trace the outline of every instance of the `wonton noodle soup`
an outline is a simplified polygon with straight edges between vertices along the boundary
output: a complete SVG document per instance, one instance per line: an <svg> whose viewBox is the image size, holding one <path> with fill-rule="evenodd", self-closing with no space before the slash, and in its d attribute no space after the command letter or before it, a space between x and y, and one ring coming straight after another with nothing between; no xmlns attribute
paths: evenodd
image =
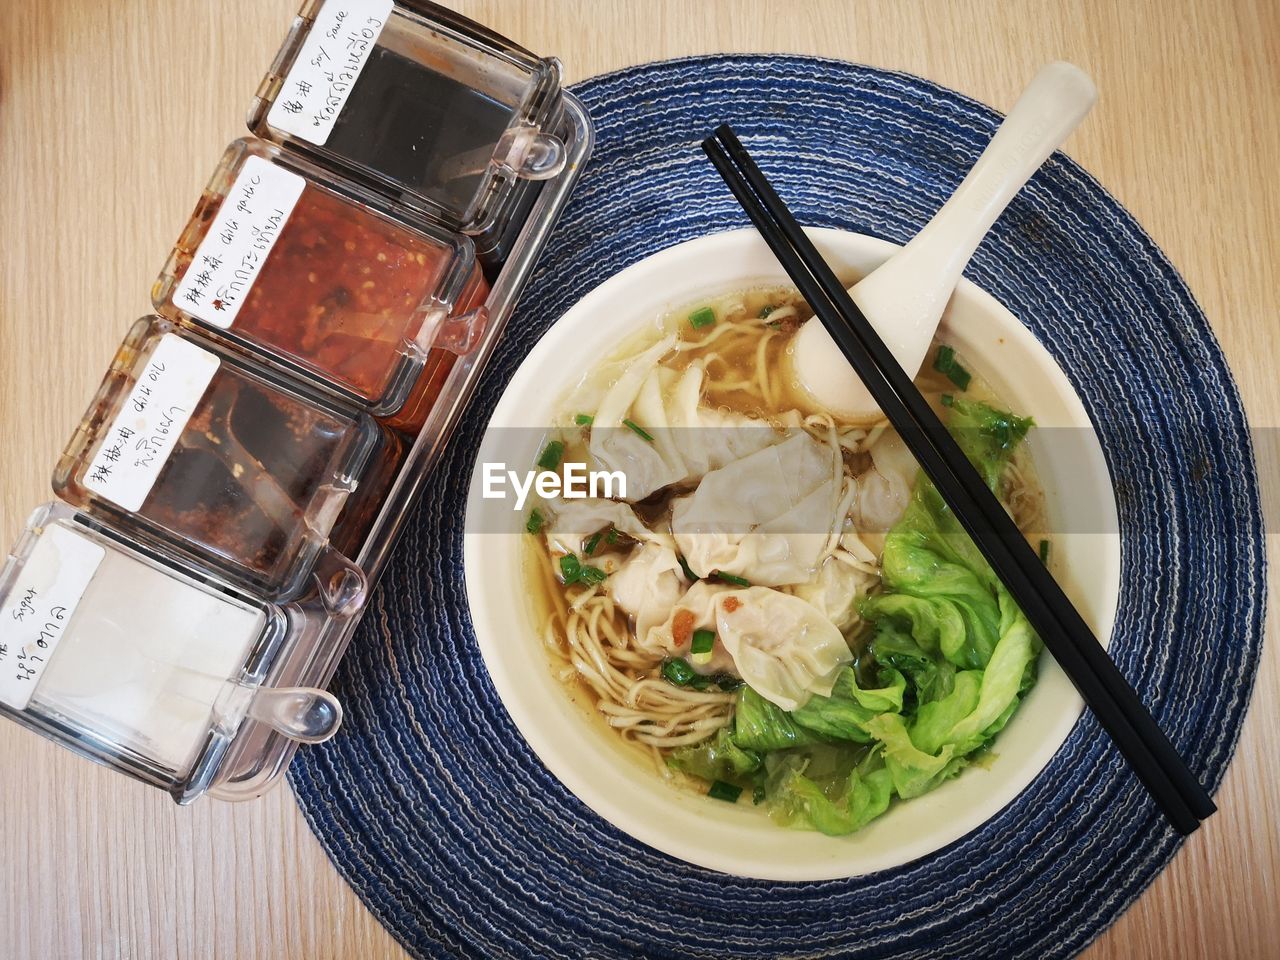
<svg viewBox="0 0 1280 960"><path fill-rule="evenodd" d="M743 792L783 823L836 834L856 831L896 798L909 799L960 772L1001 729L1034 679L1039 642L928 483L887 422L853 424L799 405L782 362L794 332L812 313L793 289L772 288L744 291L671 315L655 333L590 371L561 407L540 466L576 463L626 474L626 500L559 499L538 504L529 517L529 570L542 605L543 639L571 694L673 783L735 802ZM1043 529L1043 498L1022 439L1031 423L1003 411L999 399L942 345L942 355L916 379L1034 543Z"/></svg>

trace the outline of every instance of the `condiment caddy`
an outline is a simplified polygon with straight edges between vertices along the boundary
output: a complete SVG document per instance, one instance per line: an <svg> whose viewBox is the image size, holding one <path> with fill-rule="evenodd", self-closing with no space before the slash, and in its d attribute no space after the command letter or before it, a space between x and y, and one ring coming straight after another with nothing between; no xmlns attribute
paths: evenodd
<svg viewBox="0 0 1280 960"><path fill-rule="evenodd" d="M207 793L227 800L257 796L279 779L300 743L322 741L338 729L342 706L326 691L405 518L468 399L591 150L593 129L581 103L560 88L558 65L426 0L307 0L253 100L248 123L256 135L229 146L152 290L155 314L135 322L54 471L59 500L35 510L0 575L0 712L73 750L188 802Z"/></svg>

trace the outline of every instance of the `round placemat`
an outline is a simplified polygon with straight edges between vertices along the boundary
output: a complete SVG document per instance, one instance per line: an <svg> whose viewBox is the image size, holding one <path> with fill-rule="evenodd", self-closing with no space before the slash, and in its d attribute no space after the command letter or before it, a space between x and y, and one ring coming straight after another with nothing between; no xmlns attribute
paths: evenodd
<svg viewBox="0 0 1280 960"><path fill-rule="evenodd" d="M430 482L340 671L335 690L347 707L347 721L334 741L301 752L290 774L301 807L338 869L383 924L417 957L501 958L1058 957L1076 953L1119 915L1171 858L1180 843L1088 714L1044 772L1001 814L950 847L900 868L850 880L799 885L743 880L696 868L649 849L602 821L549 775L519 736L490 684L473 636L462 578L464 497L482 431L507 379L547 327L583 294L622 268L676 242L746 222L697 146L718 121L731 121L801 221L906 241L944 201L993 134L1000 115L963 96L910 76L814 58L723 56L651 64L590 80L575 88L597 124L596 152L450 447ZM1123 583L1112 653L1195 771L1216 788L1236 743L1258 661L1264 605L1264 540L1252 451L1239 398L1211 329L1175 270L1128 213L1077 165L1058 154L1040 171L996 225L966 273L1026 323L1067 371L1094 419L1115 481L1123 541Z"/></svg>

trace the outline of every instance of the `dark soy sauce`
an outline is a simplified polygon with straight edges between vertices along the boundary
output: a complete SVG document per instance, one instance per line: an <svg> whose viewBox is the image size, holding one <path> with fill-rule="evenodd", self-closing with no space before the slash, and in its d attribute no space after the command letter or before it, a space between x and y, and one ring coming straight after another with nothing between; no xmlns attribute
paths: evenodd
<svg viewBox="0 0 1280 960"><path fill-rule="evenodd" d="M461 214L473 200L494 147L511 121L513 109L476 90L379 45L366 64L330 134L327 147Z"/></svg>

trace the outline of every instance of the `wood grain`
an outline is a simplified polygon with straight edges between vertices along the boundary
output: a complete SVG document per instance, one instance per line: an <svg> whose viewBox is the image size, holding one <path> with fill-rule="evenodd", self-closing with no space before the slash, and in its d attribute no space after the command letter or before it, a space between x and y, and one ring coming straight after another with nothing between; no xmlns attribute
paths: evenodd
<svg viewBox="0 0 1280 960"><path fill-rule="evenodd" d="M1280 152L1280 8L1271 0L1057 0L813 0L467 0L455 6L536 50L559 54L571 80L657 58L716 51L806 52L912 71L1005 109L1041 63L1062 56L1096 77L1102 101L1069 145L1071 153L1130 209L1183 272L1225 346L1255 427L1276 427L1280 411L1275 349L1280 206L1273 165ZM293 14L296 0L44 0L0 3L0 408L0 531L11 538L30 508L48 496L49 471L129 321L147 311L149 286L224 144L241 133L246 103ZM11 724L0 725L0 955L22 958L403 957L403 953L332 869L285 788L245 806L205 803L179 810L163 796L71 757ZM1275 957L1275 915L1280 864L1275 812L1280 806L1280 665L1272 631L1245 731L1219 800L1223 811L1195 836L1133 908L1089 950L1093 958ZM1280 476L1273 443L1263 468L1269 484Z"/></svg>

